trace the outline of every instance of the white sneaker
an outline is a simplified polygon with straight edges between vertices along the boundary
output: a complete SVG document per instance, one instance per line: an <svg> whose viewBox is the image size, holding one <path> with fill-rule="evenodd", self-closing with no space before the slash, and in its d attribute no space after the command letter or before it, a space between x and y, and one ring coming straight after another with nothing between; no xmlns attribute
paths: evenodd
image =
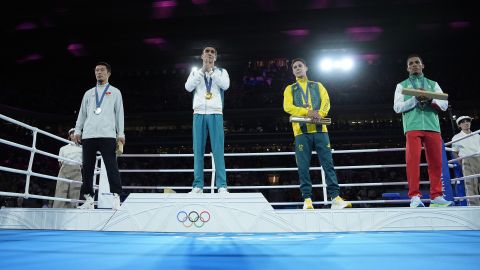
<svg viewBox="0 0 480 270"><path fill-rule="evenodd" d="M119 210L121 205L120 202L120 198L118 194L117 193L113 193L112 208L112 210Z"/></svg>
<svg viewBox="0 0 480 270"><path fill-rule="evenodd" d="M424 207L425 207L425 206L421 200L419 196L413 196L412 198L411 196L411 201L410 206L411 208Z"/></svg>
<svg viewBox="0 0 480 270"><path fill-rule="evenodd" d="M89 194L85 194L84 196L86 200L85 201L82 205L76 207L79 209L94 209L94 199Z"/></svg>
<svg viewBox="0 0 480 270"><path fill-rule="evenodd" d="M189 192L190 194L195 193L203 193L203 189L198 187L195 187Z"/></svg>
<svg viewBox="0 0 480 270"><path fill-rule="evenodd" d="M220 193L224 194L229 193L227 189L228 188L222 187L218 189L218 193Z"/></svg>
<svg viewBox="0 0 480 270"><path fill-rule="evenodd" d="M430 201L430 207L444 207L453 206L454 204L455 203L451 201L447 201L443 196L437 196L437 197Z"/></svg>
<svg viewBox="0 0 480 270"><path fill-rule="evenodd" d="M331 209L337 209L352 208L352 204L350 202L346 201L345 201L339 196L338 196L333 199L332 198Z"/></svg>

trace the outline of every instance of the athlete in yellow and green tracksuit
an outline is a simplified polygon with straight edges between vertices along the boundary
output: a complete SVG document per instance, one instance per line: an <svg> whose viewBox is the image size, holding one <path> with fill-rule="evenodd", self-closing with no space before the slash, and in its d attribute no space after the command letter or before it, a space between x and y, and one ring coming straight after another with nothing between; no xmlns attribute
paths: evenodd
<svg viewBox="0 0 480 270"><path fill-rule="evenodd" d="M304 199L309 199L312 195L312 184L309 171L311 159L312 149L317 151L320 163L324 170L326 179L328 196L333 199L339 196L339 187L333 163L328 133L325 125L305 123L292 123L293 130L295 138L295 149L296 159L300 181L300 190ZM293 72L296 77L296 83L287 86L284 92L284 111L293 116L311 117L317 119L326 117L330 109L330 100L326 88L319 82L309 81L306 75L307 68L305 62L301 59L296 59L292 62Z"/></svg>

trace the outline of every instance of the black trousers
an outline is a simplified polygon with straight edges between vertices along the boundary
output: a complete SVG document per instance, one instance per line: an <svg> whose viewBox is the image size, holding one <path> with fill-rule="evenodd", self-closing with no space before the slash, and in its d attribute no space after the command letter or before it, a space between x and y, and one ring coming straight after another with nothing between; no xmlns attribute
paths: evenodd
<svg viewBox="0 0 480 270"><path fill-rule="evenodd" d="M105 164L110 188L110 192L120 194L122 193L122 186L115 152L116 146L116 138L91 138L89 139L82 139L82 151L83 167L82 174L83 177L82 194L89 194L93 197L94 196L93 181L94 172L96 160L96 154L98 150L100 152Z"/></svg>

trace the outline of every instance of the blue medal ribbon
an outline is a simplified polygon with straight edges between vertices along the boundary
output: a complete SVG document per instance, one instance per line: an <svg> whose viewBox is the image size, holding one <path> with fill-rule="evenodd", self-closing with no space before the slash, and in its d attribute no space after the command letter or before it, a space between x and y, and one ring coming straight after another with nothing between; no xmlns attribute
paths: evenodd
<svg viewBox="0 0 480 270"><path fill-rule="evenodd" d="M102 94L100 99L99 100L98 93L98 85L96 85L95 90L96 104L96 108L100 108L101 105L108 89L109 88L109 84L107 84Z"/></svg>
<svg viewBox="0 0 480 270"><path fill-rule="evenodd" d="M204 74L204 79L206 88L208 95L211 91L212 83L212 78L210 77L208 81L206 74L205 76Z"/></svg>

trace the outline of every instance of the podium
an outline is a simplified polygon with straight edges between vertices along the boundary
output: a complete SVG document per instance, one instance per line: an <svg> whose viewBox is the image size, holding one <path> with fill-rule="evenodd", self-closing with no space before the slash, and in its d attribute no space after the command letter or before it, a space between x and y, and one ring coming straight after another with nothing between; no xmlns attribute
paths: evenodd
<svg viewBox="0 0 480 270"><path fill-rule="evenodd" d="M328 208L309 210L298 209L282 210L275 210L261 193L229 193L225 194L213 193L190 194L186 193L131 193L123 203L119 210L103 209L88 210L84 209L20 208L0 208L0 229L34 229L67 230L118 231L201 233L265 233L380 231L445 230L480 230L480 207L414 208L404 207L374 208L357 208L334 210Z"/></svg>
<svg viewBox="0 0 480 270"><path fill-rule="evenodd" d="M279 216L261 193L230 193L226 194L212 193L189 194L181 193L167 193L163 194L147 193L133 193L127 198L112 220L106 227L107 230L116 231L128 230L133 231L192 232L292 232L296 230Z"/></svg>

